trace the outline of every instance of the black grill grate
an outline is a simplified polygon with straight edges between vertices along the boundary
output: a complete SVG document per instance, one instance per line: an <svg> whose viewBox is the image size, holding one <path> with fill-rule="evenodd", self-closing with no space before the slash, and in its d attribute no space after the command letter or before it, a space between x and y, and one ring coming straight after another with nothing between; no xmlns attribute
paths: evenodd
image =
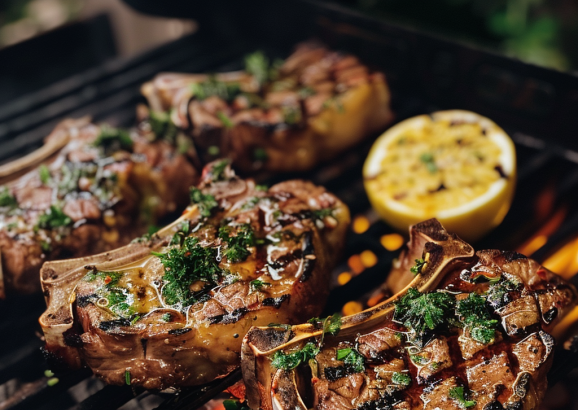
<svg viewBox="0 0 578 410"><path fill-rule="evenodd" d="M561 220L533 256L541 261L578 233L578 153L570 149L578 147L578 140L572 138L578 117L570 114L578 108L578 78L538 68L378 22L343 10L306 1L278 2L256 13L229 17L244 21L247 30L240 32L213 32L208 28L131 60L114 61L40 91L0 108L0 157L5 160L36 148L57 122L64 118L92 115L95 120L128 126L134 122L135 105L141 101L139 86L161 71L202 72L238 69L245 53L261 48L275 56L284 57L298 40L319 37L335 49L347 49L386 72L394 95L394 108L398 120L439 109L461 108L474 110L495 120L513 137L517 147L519 177L516 195L512 208L502 225L478 244L475 248L517 249L540 231L557 216ZM137 391L130 387L105 386L86 370L58 375L59 382L49 387L40 348L42 344L37 321L45 306L40 297L30 296L8 301L0 301L0 409L153 409L180 409L196 407L239 377L238 371L216 385L181 392L178 396ZM287 175L282 178L303 177L325 186L349 204L353 216L365 218L371 223L367 230L349 235L345 254L334 274L327 314L341 310L345 302L356 300L365 301L382 283L398 251L388 251L379 243L382 236L394 232L370 210L361 179L361 166L371 145L369 141L334 161L306 174ZM338 285L338 274L351 270L347 263L349 257L367 250L377 255L377 263L354 276L343 286ZM573 367L577 355L561 356L564 367L551 378L560 378ZM281 178L262 176L265 181L272 183Z"/></svg>

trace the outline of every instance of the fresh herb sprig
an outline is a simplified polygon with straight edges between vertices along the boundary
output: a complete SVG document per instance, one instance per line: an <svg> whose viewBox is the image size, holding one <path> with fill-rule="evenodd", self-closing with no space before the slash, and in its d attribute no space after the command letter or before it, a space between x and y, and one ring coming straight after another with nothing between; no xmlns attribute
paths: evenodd
<svg viewBox="0 0 578 410"><path fill-rule="evenodd" d="M190 198L192 203L197 205L200 214L203 218L207 218L211 216L212 212L218 207L218 203L213 195L207 194L203 194L201 190L194 187L190 189Z"/></svg>
<svg viewBox="0 0 578 410"><path fill-rule="evenodd" d="M495 339L498 320L493 319L487 308L486 299L473 291L464 299L458 301L456 307L456 312L460 317L461 321L469 331L471 337L475 340L484 344L492 343Z"/></svg>
<svg viewBox="0 0 578 410"><path fill-rule="evenodd" d="M398 372L394 372L392 376L392 381L394 384L406 387L410 385L411 383L411 378L409 374Z"/></svg>
<svg viewBox="0 0 578 410"><path fill-rule="evenodd" d="M336 352L336 359L344 362L345 365L351 373L359 373L365 371L365 359L356 349L347 347L349 348L338 349Z"/></svg>
<svg viewBox="0 0 578 410"><path fill-rule="evenodd" d="M159 253L153 252L153 254L159 258L165 269L165 274L163 278L164 285L162 289L162 294L168 304L172 305L179 303L184 306L188 306L200 300L208 288L215 287L228 272L220 268L217 259L218 252L217 248L200 246L198 237L186 237L181 247L177 247L171 248L167 253ZM190 284L199 281L206 282L202 290L196 292L190 289Z"/></svg>
<svg viewBox="0 0 578 410"><path fill-rule="evenodd" d="M455 298L451 295L445 292L438 291L429 293L422 293L414 288L410 288L407 293L396 303L393 320L404 325L419 335L428 329L433 330L447 324L449 318L454 318Z"/></svg>
<svg viewBox="0 0 578 410"><path fill-rule="evenodd" d="M449 390L449 397L455 400L459 403L462 408L468 408L472 407L476 405L476 401L474 400L468 400L467 401L465 392L464 387L460 386L458 387L454 387Z"/></svg>
<svg viewBox="0 0 578 410"><path fill-rule="evenodd" d="M72 219L64 213L60 207L56 205L51 205L49 209L44 212L39 218L36 227L42 229L54 229L68 226L72 224Z"/></svg>
<svg viewBox="0 0 578 410"><path fill-rule="evenodd" d="M100 127L100 132L93 143L94 146L103 148L107 154L109 154L120 149L127 150L132 150L133 145L133 141L127 131L119 128L114 128L104 124Z"/></svg>
<svg viewBox="0 0 578 410"><path fill-rule="evenodd" d="M203 100L211 96L216 96L226 101L230 102L241 93L240 85L237 83L228 83L218 80L214 76L208 80L203 82L191 84L190 87L194 97L199 100Z"/></svg>
<svg viewBox="0 0 578 410"><path fill-rule="evenodd" d="M415 265L410 268L410 271L415 275L419 274L426 263L424 259L415 259Z"/></svg>
<svg viewBox="0 0 578 410"><path fill-rule="evenodd" d="M227 248L222 252L229 262L234 263L244 262L251 253L249 247L255 246L255 236L253 228L250 224L241 224L236 227L224 226L219 229L219 237L227 244ZM235 232L235 236L230 236L233 231Z"/></svg>
<svg viewBox="0 0 578 410"><path fill-rule="evenodd" d="M304 347L296 351L289 353L284 353L281 351L276 351L272 360L272 366L279 369L290 370L299 366L300 364L309 362L309 360L314 359L320 351L320 348L314 342L308 342Z"/></svg>
<svg viewBox="0 0 578 410"><path fill-rule="evenodd" d="M0 188L0 207L15 208L19 205L15 197L10 193L9 189L5 186L4 186Z"/></svg>

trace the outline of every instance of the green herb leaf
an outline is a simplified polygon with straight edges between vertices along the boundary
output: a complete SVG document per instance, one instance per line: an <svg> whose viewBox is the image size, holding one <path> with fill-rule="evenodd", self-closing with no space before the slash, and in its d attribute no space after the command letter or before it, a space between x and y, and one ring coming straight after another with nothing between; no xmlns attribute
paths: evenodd
<svg viewBox="0 0 578 410"><path fill-rule="evenodd" d="M424 356L416 355L410 355L410 358L412 361L414 363L421 366L427 364L429 360L428 359L423 357Z"/></svg>
<svg viewBox="0 0 578 410"><path fill-rule="evenodd" d="M178 129L171 119L171 115L170 112L159 112L151 111L149 117L148 122L150 126L151 130L157 139L165 139L171 143L175 143L178 132Z"/></svg>
<svg viewBox="0 0 578 410"><path fill-rule="evenodd" d="M293 369L297 367L303 363L307 363L310 359L314 359L320 351L320 349L317 345L312 342L308 342L303 348L291 353L284 353L281 351L276 351L273 357L272 364L275 368L287 370Z"/></svg>
<svg viewBox="0 0 578 410"><path fill-rule="evenodd" d="M188 221L183 221L180 226L178 230L173 236L170 243L172 245L182 245L182 244L184 240L188 235L190 230L190 222Z"/></svg>
<svg viewBox="0 0 578 410"><path fill-rule="evenodd" d="M486 299L474 292L469 294L467 298L458 301L456 307L456 311L465 327L469 329L470 335L473 339L484 344L492 343L495 339L496 330L499 322L492 317L486 306Z"/></svg>
<svg viewBox="0 0 578 410"><path fill-rule="evenodd" d="M130 371L126 370L125 373L125 381L126 385L131 385L131 376Z"/></svg>
<svg viewBox="0 0 578 410"><path fill-rule="evenodd" d="M128 131L111 127L105 124L101 126L100 132L93 144L95 147L104 147L105 153L109 154L112 152L120 150L131 150L133 146L133 141L130 137Z"/></svg>
<svg viewBox="0 0 578 410"><path fill-rule="evenodd" d="M227 248L222 252L229 262L234 263L238 263L246 260L251 253L248 248L255 246L255 237L253 227L249 224L242 224L235 227L228 226L224 226L219 229L219 237L227 244ZM231 236L234 231L235 235Z"/></svg>
<svg viewBox="0 0 578 410"><path fill-rule="evenodd" d="M272 284L258 280L254 280L250 282L250 284L251 290L256 291L260 290L265 286L272 286Z"/></svg>
<svg viewBox="0 0 578 410"><path fill-rule="evenodd" d="M269 78L270 76L270 64L269 60L262 51L257 51L251 54L250 54L245 57L245 71L254 76L255 79L261 87Z"/></svg>
<svg viewBox="0 0 578 410"><path fill-rule="evenodd" d="M164 322L170 322L172 318L171 314L170 313L166 313L162 315L161 318Z"/></svg>
<svg viewBox="0 0 578 410"><path fill-rule="evenodd" d="M455 298L448 293L439 291L428 293L422 293L414 288L410 288L407 293L395 305L393 320L402 324L416 333L420 336L426 329L433 330L447 324L449 318L454 317Z"/></svg>
<svg viewBox="0 0 578 410"><path fill-rule="evenodd" d="M329 334L333 336L336 336L339 332L341 328L342 323L341 319L341 315L337 314L336 314L329 316L324 320L323 325L323 334Z"/></svg>
<svg viewBox="0 0 578 410"><path fill-rule="evenodd" d="M226 410L252 410L245 404L240 402L240 401L229 399L223 401L223 405L225 409Z"/></svg>
<svg viewBox="0 0 578 410"><path fill-rule="evenodd" d="M520 283L515 282L511 280L504 280L490 286L487 295L487 300L489 304L494 310L502 307L509 303L508 297L509 293L514 292L520 289Z"/></svg>
<svg viewBox="0 0 578 410"><path fill-rule="evenodd" d="M65 227L72 224L72 219L65 214L64 213L61 208L55 205L51 205L49 209L45 211L45 213L40 216L37 223L37 227L43 229L53 229L61 227Z"/></svg>
<svg viewBox="0 0 578 410"><path fill-rule="evenodd" d="M409 269L415 275L421 273L421 270L426 262L422 259L415 259L415 265Z"/></svg>
<svg viewBox="0 0 578 410"><path fill-rule="evenodd" d="M259 184L255 186L255 188L257 191L266 192L268 191L268 187L267 185L263 185Z"/></svg>
<svg viewBox="0 0 578 410"><path fill-rule="evenodd" d="M254 159L258 161L265 161L268 159L268 155L265 149L261 148L255 148L253 154Z"/></svg>
<svg viewBox="0 0 578 410"><path fill-rule="evenodd" d="M449 397L455 400L457 400L462 408L467 408L472 407L476 405L476 401L472 400L467 400L465 396L465 394L464 387L459 386L461 387L454 387L450 389L449 393Z"/></svg>
<svg viewBox="0 0 578 410"><path fill-rule="evenodd" d="M234 127L234 123L232 121L224 112L220 111L218 111L216 115L224 126L225 128L230 129Z"/></svg>
<svg viewBox="0 0 578 410"><path fill-rule="evenodd" d="M206 81L205 82L195 83L190 86L193 96L199 100L203 100L211 96L216 96L228 102L232 101L237 96L241 93L240 85L237 83L227 83L220 81L213 77Z"/></svg>
<svg viewBox="0 0 578 410"><path fill-rule="evenodd" d="M51 180L51 176L49 168L44 164L42 164L39 168L39 176L42 183L42 184L47 185Z"/></svg>
<svg viewBox="0 0 578 410"><path fill-rule="evenodd" d="M344 348L342 349L337 349L336 354L336 359L341 361L342 360L346 358L353 350L352 348Z"/></svg>
<svg viewBox="0 0 578 410"><path fill-rule="evenodd" d="M426 167L431 174L436 173L438 170L433 154L426 152L427 153L423 153L420 157L420 160Z"/></svg>
<svg viewBox="0 0 578 410"><path fill-rule="evenodd" d="M10 193L9 189L5 186L4 186L0 188L0 207L17 208L18 204L15 197Z"/></svg>
<svg viewBox="0 0 578 410"><path fill-rule="evenodd" d="M409 374L397 372L394 372L392 376L392 382L395 384L407 387L411 384L411 378Z"/></svg>
<svg viewBox="0 0 578 410"><path fill-rule="evenodd" d="M212 211L218 207L218 203L215 198L215 197L209 194L203 194L201 190L197 188L193 187L190 190L190 196L192 204L197 204L200 214L203 218L207 218L212 215Z"/></svg>
<svg viewBox="0 0 578 410"><path fill-rule="evenodd" d="M218 249L213 247L204 247L200 245L197 237L185 237L182 247L176 247L171 249L166 253L152 253L160 259L165 268L165 274L163 277L164 284L162 293L166 303L172 305L180 302L183 306L188 306L200 300L209 290L217 285L225 275L230 273L220 268L217 259ZM200 291L194 291L190 289L190 285L198 281L206 282L204 286Z"/></svg>
<svg viewBox="0 0 578 410"><path fill-rule="evenodd" d="M338 349L336 353L336 359L343 361L349 370L354 373L359 373L365 371L365 359L356 349L350 348L345 348L341 349Z"/></svg>

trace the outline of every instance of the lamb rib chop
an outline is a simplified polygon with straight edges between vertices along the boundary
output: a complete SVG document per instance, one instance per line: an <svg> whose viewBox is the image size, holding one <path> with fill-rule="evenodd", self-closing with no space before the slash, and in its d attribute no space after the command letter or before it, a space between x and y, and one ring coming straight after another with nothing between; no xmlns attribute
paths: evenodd
<svg viewBox="0 0 578 410"><path fill-rule="evenodd" d="M576 304L577 294L574 287L534 261L514 252L491 250L474 252L473 248L453 234L448 234L436 219L411 226L409 249L400 265L413 270L401 291L382 303L358 314L341 318L341 328L314 319L307 324L290 327L264 327L251 329L244 339L242 349L242 366L249 404L254 409L357 409L366 410L453 409L508 410L537 409L547 387L546 375L552 363L555 340L547 333ZM337 318L329 318L335 325Z"/></svg>
<svg viewBox="0 0 578 410"><path fill-rule="evenodd" d="M372 133L383 130L394 118L390 108L390 93L383 73L372 71L352 55L332 51L317 43L310 42L297 45L295 52L279 65L271 63L261 52L246 57L246 70L212 75L167 73L160 74L142 87L142 93L147 99L151 110L149 122L152 128L169 128L183 130L194 139L197 153L203 163L220 155L233 158L235 167L247 171L264 169L270 171L297 171L310 169L318 163L331 158L357 144Z"/></svg>
<svg viewBox="0 0 578 410"><path fill-rule="evenodd" d="M348 208L332 194L308 182L297 180L280 183L267 189L236 177L226 160L209 164L204 170L200 186L191 190L192 204L178 220L151 237L117 250L92 257L46 263L41 272L48 308L40 320L46 339L46 348L52 367L60 363L76 369L84 363L108 383L139 385L151 389L197 385L223 377L239 366L241 341L251 326L272 323L297 323L321 312L328 293L327 282L337 254L343 246L349 219Z"/></svg>
<svg viewBox="0 0 578 410"><path fill-rule="evenodd" d="M188 188L198 180L198 174L183 154L179 153L174 145L162 140L150 141L142 135L108 127L91 124L88 118L62 121L47 138L44 146L30 155L0 167L0 200L0 248L2 263L0 271L0 298L6 293L30 293L40 291L39 270L44 261L102 252L122 246L143 233L165 215L185 208L188 203Z"/></svg>

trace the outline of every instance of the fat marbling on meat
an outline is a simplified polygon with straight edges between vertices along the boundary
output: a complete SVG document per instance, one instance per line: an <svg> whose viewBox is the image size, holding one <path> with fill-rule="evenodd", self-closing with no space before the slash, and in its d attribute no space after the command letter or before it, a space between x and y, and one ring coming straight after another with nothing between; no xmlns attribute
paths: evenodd
<svg viewBox="0 0 578 410"><path fill-rule="evenodd" d="M328 293L327 281L337 255L342 247L349 220L349 211L342 202L323 188L301 180L286 181L267 188L236 177L226 160L212 163L205 167L200 185L191 190L192 204L178 220L154 235L117 250L92 257L48 263L42 268L42 283L49 307L40 320L46 339L46 352L53 366L60 363L72 368L88 365L95 374L109 383L138 385L151 389L197 385L224 376L239 366L241 341L251 326L273 323L297 323L320 313Z"/></svg>
<svg viewBox="0 0 578 410"><path fill-rule="evenodd" d="M242 348L242 367L250 408L270 409L395 410L425 409L521 410L537 409L547 387L547 374L552 362L555 340L548 332L577 302L577 293L573 286L535 262L518 253L493 250L477 251L456 236L446 232L436 219L411 226L409 247L398 267L414 268L414 272L401 275L400 291L391 298L361 313L342 318L340 330L328 333L321 321L291 327L253 328L246 335Z"/></svg>

